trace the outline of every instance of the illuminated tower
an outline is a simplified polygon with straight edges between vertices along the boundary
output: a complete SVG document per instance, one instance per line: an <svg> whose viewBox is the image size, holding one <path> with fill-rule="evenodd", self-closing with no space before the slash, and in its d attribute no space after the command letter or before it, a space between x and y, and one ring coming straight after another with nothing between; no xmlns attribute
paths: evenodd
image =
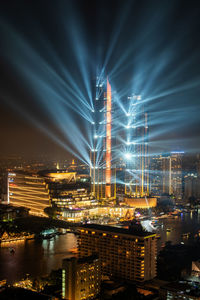
<svg viewBox="0 0 200 300"><path fill-rule="evenodd" d="M93 85L94 90L93 91L94 104L93 117L93 143L92 148L90 154L91 166L90 171L92 186L92 191L94 195L96 195L97 199L109 199L115 197L114 173L114 169L112 165L112 97L111 86L107 78L106 82L103 78L96 77L96 81Z"/></svg>
<svg viewBox="0 0 200 300"><path fill-rule="evenodd" d="M135 95L135 94L128 98L128 110L126 113L126 122L125 127L126 135L125 139L126 145L125 157L126 165L125 193L137 197L143 197L149 195L149 168L148 145L148 116L146 111L145 113L144 105L142 102L140 95Z"/></svg>

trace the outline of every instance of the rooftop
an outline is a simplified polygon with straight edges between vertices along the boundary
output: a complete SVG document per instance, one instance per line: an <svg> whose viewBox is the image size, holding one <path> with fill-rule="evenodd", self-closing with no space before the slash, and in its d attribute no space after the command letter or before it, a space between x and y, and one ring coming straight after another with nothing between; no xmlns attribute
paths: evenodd
<svg viewBox="0 0 200 300"><path fill-rule="evenodd" d="M199 287L189 282L183 281L181 281L177 282L170 282L161 288L169 291L176 292L183 295L184 294L196 297L199 299L200 295L200 291Z"/></svg>
<svg viewBox="0 0 200 300"><path fill-rule="evenodd" d="M98 259L98 255L97 254L93 254L90 256L82 257L78 258L75 256L71 256L73 257L63 259L63 262L77 261L78 264L91 263L93 263L93 261Z"/></svg>
<svg viewBox="0 0 200 300"><path fill-rule="evenodd" d="M131 227L127 228L129 229L117 227L105 225L93 224L83 224L85 225L81 225L80 228L85 228L95 230L105 231L110 232L121 234L123 234L135 236L142 237L146 237L154 235L156 236L156 234L154 233L148 232L141 229L141 226L135 225Z"/></svg>

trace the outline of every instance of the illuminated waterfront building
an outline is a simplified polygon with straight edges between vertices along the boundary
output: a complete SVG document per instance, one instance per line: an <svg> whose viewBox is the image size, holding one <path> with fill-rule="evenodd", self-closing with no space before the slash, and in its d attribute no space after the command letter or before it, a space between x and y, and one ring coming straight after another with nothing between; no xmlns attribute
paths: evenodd
<svg viewBox="0 0 200 300"><path fill-rule="evenodd" d="M90 192L91 187L90 180L90 176L87 174L80 174L77 172L67 172L67 170L61 170L57 171L54 170L50 171L44 171L39 173L45 178L46 183L48 184L51 201L52 205L59 208L63 209L68 208L70 209L91 207L95 206L99 203Z"/></svg>
<svg viewBox="0 0 200 300"><path fill-rule="evenodd" d="M8 204L15 206L21 206L30 209L31 214L46 216L43 210L50 205L50 199L48 187L44 179L40 176L36 174L32 174L21 172L8 172Z"/></svg>
<svg viewBox="0 0 200 300"><path fill-rule="evenodd" d="M120 228L108 226L104 226L95 224L87 224L78 228L79 232L78 243L79 255L82 257L97 253L101 262L102 274L118 278L129 281L143 282L151 279L156 276L157 243L156 234L149 233L135 228L129 229Z"/></svg>
<svg viewBox="0 0 200 300"><path fill-rule="evenodd" d="M87 257L79 258L74 257L65 259L63 260L62 269L62 299L72 300L89 299L93 299L100 293L101 273L100 265L98 257L96 255L92 255Z"/></svg>
<svg viewBox="0 0 200 300"><path fill-rule="evenodd" d="M92 183L92 191L95 196L99 199L111 199L115 197L115 176L114 167L112 161L112 95L111 86L109 81L102 78L97 77L94 85L93 86L93 97L94 101L93 120L94 120L92 124L93 130L93 142L92 149L90 149L90 159L91 161L90 172Z"/></svg>
<svg viewBox="0 0 200 300"><path fill-rule="evenodd" d="M87 220L85 219L102 218L107 219L109 218L116 219L116 218L124 220L128 220L133 219L135 210L135 207L130 205L124 206L112 206L100 205L102 206L96 205L97 206L94 205L90 207L85 207L70 209L63 209L61 212L62 217L66 220L72 222L79 222Z"/></svg>
<svg viewBox="0 0 200 300"><path fill-rule="evenodd" d="M65 186L64 188L63 186L63 190L57 191L57 194L52 196L52 204L56 205L57 207L64 208L69 208L71 209L79 207L83 207L87 208L88 207L97 206L98 202L91 193L88 192L87 189L83 188L77 188L76 185L71 186L71 184L69 187Z"/></svg>
<svg viewBox="0 0 200 300"><path fill-rule="evenodd" d="M133 94L132 96L128 97L128 104L127 102L128 109L126 113L125 135L126 149L124 156L126 163L126 186L125 193L131 196L140 197L144 197L149 195L149 168L148 145L148 116L143 103L140 95Z"/></svg>
<svg viewBox="0 0 200 300"><path fill-rule="evenodd" d="M154 207L158 206L157 205L157 198L153 197L144 197L140 198L130 197L124 197L124 201L128 206L138 208L144 209Z"/></svg>

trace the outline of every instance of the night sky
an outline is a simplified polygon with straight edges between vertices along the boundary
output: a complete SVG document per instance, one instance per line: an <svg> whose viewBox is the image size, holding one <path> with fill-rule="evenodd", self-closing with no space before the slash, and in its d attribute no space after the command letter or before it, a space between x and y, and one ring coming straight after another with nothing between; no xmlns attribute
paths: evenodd
<svg viewBox="0 0 200 300"><path fill-rule="evenodd" d="M141 94L148 108L150 124L150 140L152 152L159 152L177 150L183 150L187 152L199 152L200 142L200 15L200 6L199 1L170 0L118 1L73 0L57 1L50 0L6 1L0 2L0 100L1 104L0 117L0 138L1 142L0 155L20 154L22 156L31 157L46 154L52 158L67 158L74 154L84 157L91 139L87 117L91 118L90 106L91 102L91 80L94 75L94 70L100 70L104 67L114 89L123 103L127 95L133 92Z"/></svg>

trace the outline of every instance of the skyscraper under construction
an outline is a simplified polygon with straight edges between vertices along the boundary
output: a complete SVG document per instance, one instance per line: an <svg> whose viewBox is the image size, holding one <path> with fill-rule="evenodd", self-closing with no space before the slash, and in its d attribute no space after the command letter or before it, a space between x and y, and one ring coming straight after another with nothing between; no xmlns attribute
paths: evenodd
<svg viewBox="0 0 200 300"><path fill-rule="evenodd" d="M126 112L125 137L126 150L124 156L126 164L125 187L125 193L131 196L136 197L144 197L149 195L149 167L148 144L148 116L143 103L140 95L133 94L132 96L128 97L127 101L128 101L127 105L128 109Z"/></svg>
<svg viewBox="0 0 200 300"><path fill-rule="evenodd" d="M111 199L115 197L115 175L114 164L112 164L112 146L113 142L112 137L112 93L111 86L108 79L97 77L93 86L93 97L94 101L93 118L92 127L93 125L93 138L92 136L93 144L90 153L90 160L91 162L90 171L92 186L92 191L95 196L99 199Z"/></svg>

